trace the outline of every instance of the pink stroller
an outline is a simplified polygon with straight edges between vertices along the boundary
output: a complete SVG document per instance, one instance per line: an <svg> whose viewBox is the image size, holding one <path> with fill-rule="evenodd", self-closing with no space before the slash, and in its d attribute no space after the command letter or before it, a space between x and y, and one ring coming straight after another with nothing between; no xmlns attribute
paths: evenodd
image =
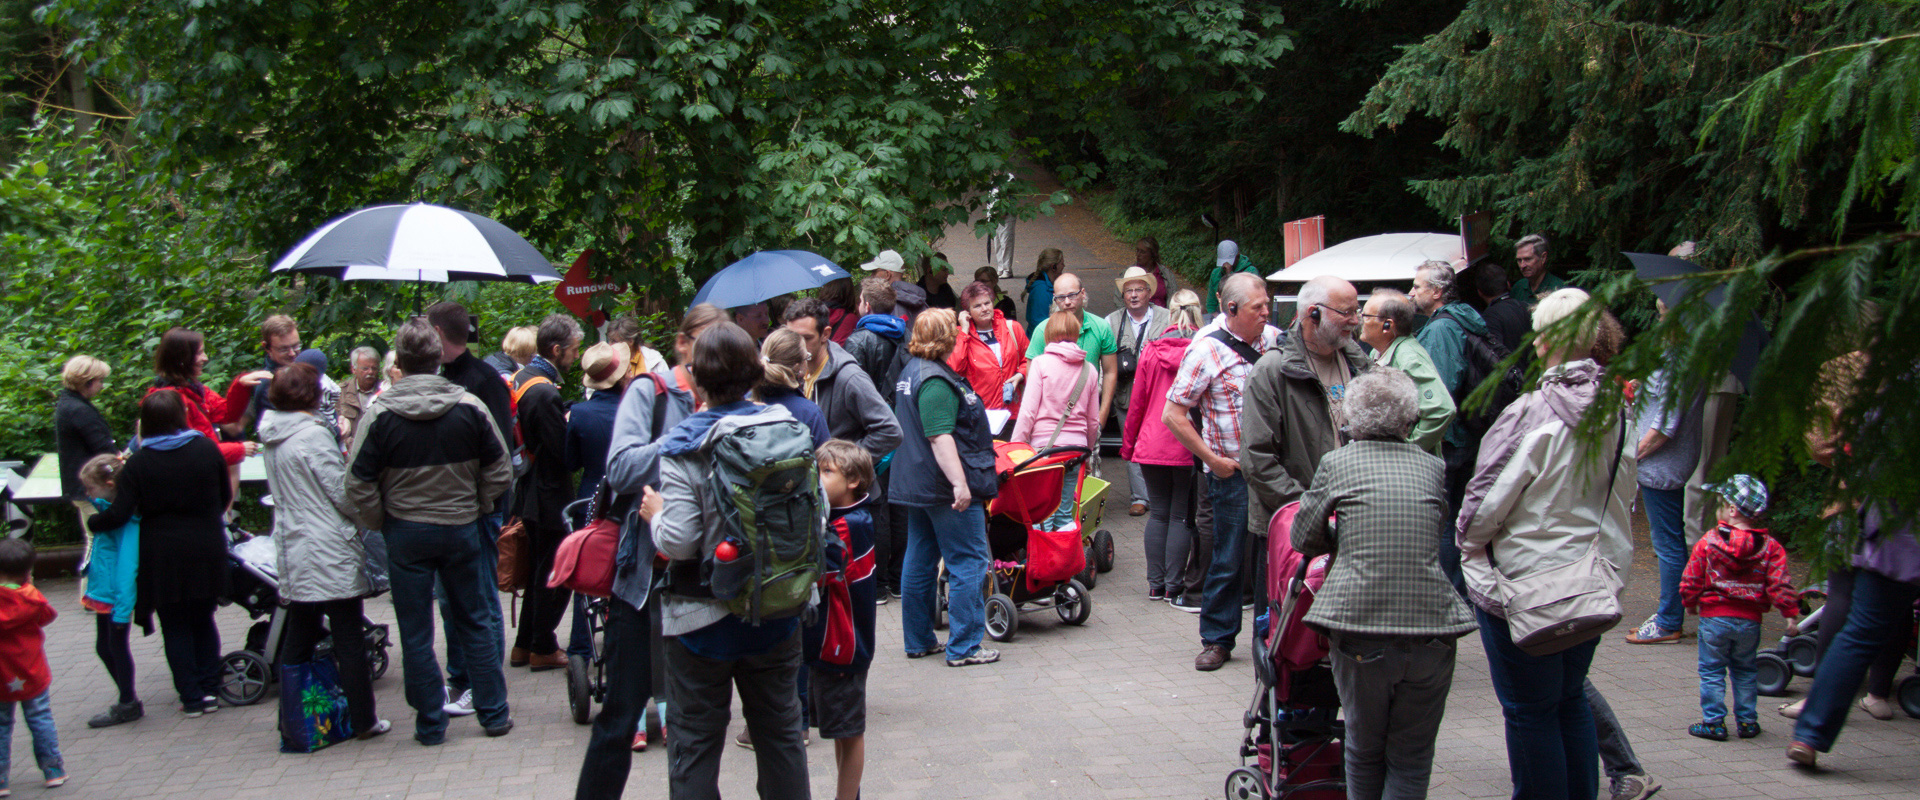
<svg viewBox="0 0 1920 800"><path fill-rule="evenodd" d="M1224 786L1227 800L1267 800L1272 797L1301 800L1332 800L1345 797L1342 739L1344 731L1339 715L1339 701L1327 660L1329 648L1326 638L1302 622L1325 578L1329 557L1306 559L1290 547L1290 528L1299 503L1291 503L1278 510L1270 521L1266 544L1263 589L1258 611L1267 621L1265 631L1254 636L1256 691L1244 718L1246 730L1241 747L1242 766L1229 773Z"/></svg>

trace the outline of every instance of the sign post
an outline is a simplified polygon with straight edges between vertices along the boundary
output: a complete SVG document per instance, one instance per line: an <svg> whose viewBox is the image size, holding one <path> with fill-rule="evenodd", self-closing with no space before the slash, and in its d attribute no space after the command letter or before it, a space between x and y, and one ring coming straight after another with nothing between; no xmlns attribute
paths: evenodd
<svg viewBox="0 0 1920 800"><path fill-rule="evenodd" d="M592 276L590 266L594 250L587 249L577 258L554 288L554 297L576 315L588 320L593 327L598 328L608 320L604 311L593 308L593 296L603 293L618 294L624 292L624 287L608 279Z"/></svg>

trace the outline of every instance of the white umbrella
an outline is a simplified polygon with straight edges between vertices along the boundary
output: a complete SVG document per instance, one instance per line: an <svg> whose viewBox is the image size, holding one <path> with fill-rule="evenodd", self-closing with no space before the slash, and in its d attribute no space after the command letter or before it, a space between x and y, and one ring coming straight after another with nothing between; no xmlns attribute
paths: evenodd
<svg viewBox="0 0 1920 800"><path fill-rule="evenodd" d="M270 273L299 272L325 275L344 280L380 280L434 282L481 280L545 283L562 279L550 262L515 232L500 223L477 214L429 204L371 206L338 217L314 231L270 268Z"/></svg>
<svg viewBox="0 0 1920 800"><path fill-rule="evenodd" d="M1464 250L1459 234L1425 233L1390 233L1351 239L1307 256L1284 269L1266 276L1268 280L1282 282L1304 282L1323 275L1335 276L1352 282L1375 281L1411 281L1418 267L1428 261L1436 260L1450 263L1463 256Z"/></svg>

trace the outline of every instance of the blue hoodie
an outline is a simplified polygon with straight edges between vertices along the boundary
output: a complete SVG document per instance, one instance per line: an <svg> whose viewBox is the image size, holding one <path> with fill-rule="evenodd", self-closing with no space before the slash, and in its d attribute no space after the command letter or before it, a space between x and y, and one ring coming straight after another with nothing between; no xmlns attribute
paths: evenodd
<svg viewBox="0 0 1920 800"><path fill-rule="evenodd" d="M886 338L897 341L903 340L906 330L905 320L897 316L876 314L869 314L862 317L856 324L856 330L868 330Z"/></svg>

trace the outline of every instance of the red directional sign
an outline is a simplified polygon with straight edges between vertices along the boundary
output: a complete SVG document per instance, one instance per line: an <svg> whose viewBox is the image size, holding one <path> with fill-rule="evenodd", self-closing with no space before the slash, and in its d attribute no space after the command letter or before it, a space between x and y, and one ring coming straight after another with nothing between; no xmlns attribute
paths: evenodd
<svg viewBox="0 0 1920 800"><path fill-rule="evenodd" d="M594 251L590 249L583 252L574 262L554 289L555 298L577 315L587 319L596 328L606 321L606 314L592 307L593 296L601 293L618 294L624 291L624 287L609 279L591 274L590 265Z"/></svg>

